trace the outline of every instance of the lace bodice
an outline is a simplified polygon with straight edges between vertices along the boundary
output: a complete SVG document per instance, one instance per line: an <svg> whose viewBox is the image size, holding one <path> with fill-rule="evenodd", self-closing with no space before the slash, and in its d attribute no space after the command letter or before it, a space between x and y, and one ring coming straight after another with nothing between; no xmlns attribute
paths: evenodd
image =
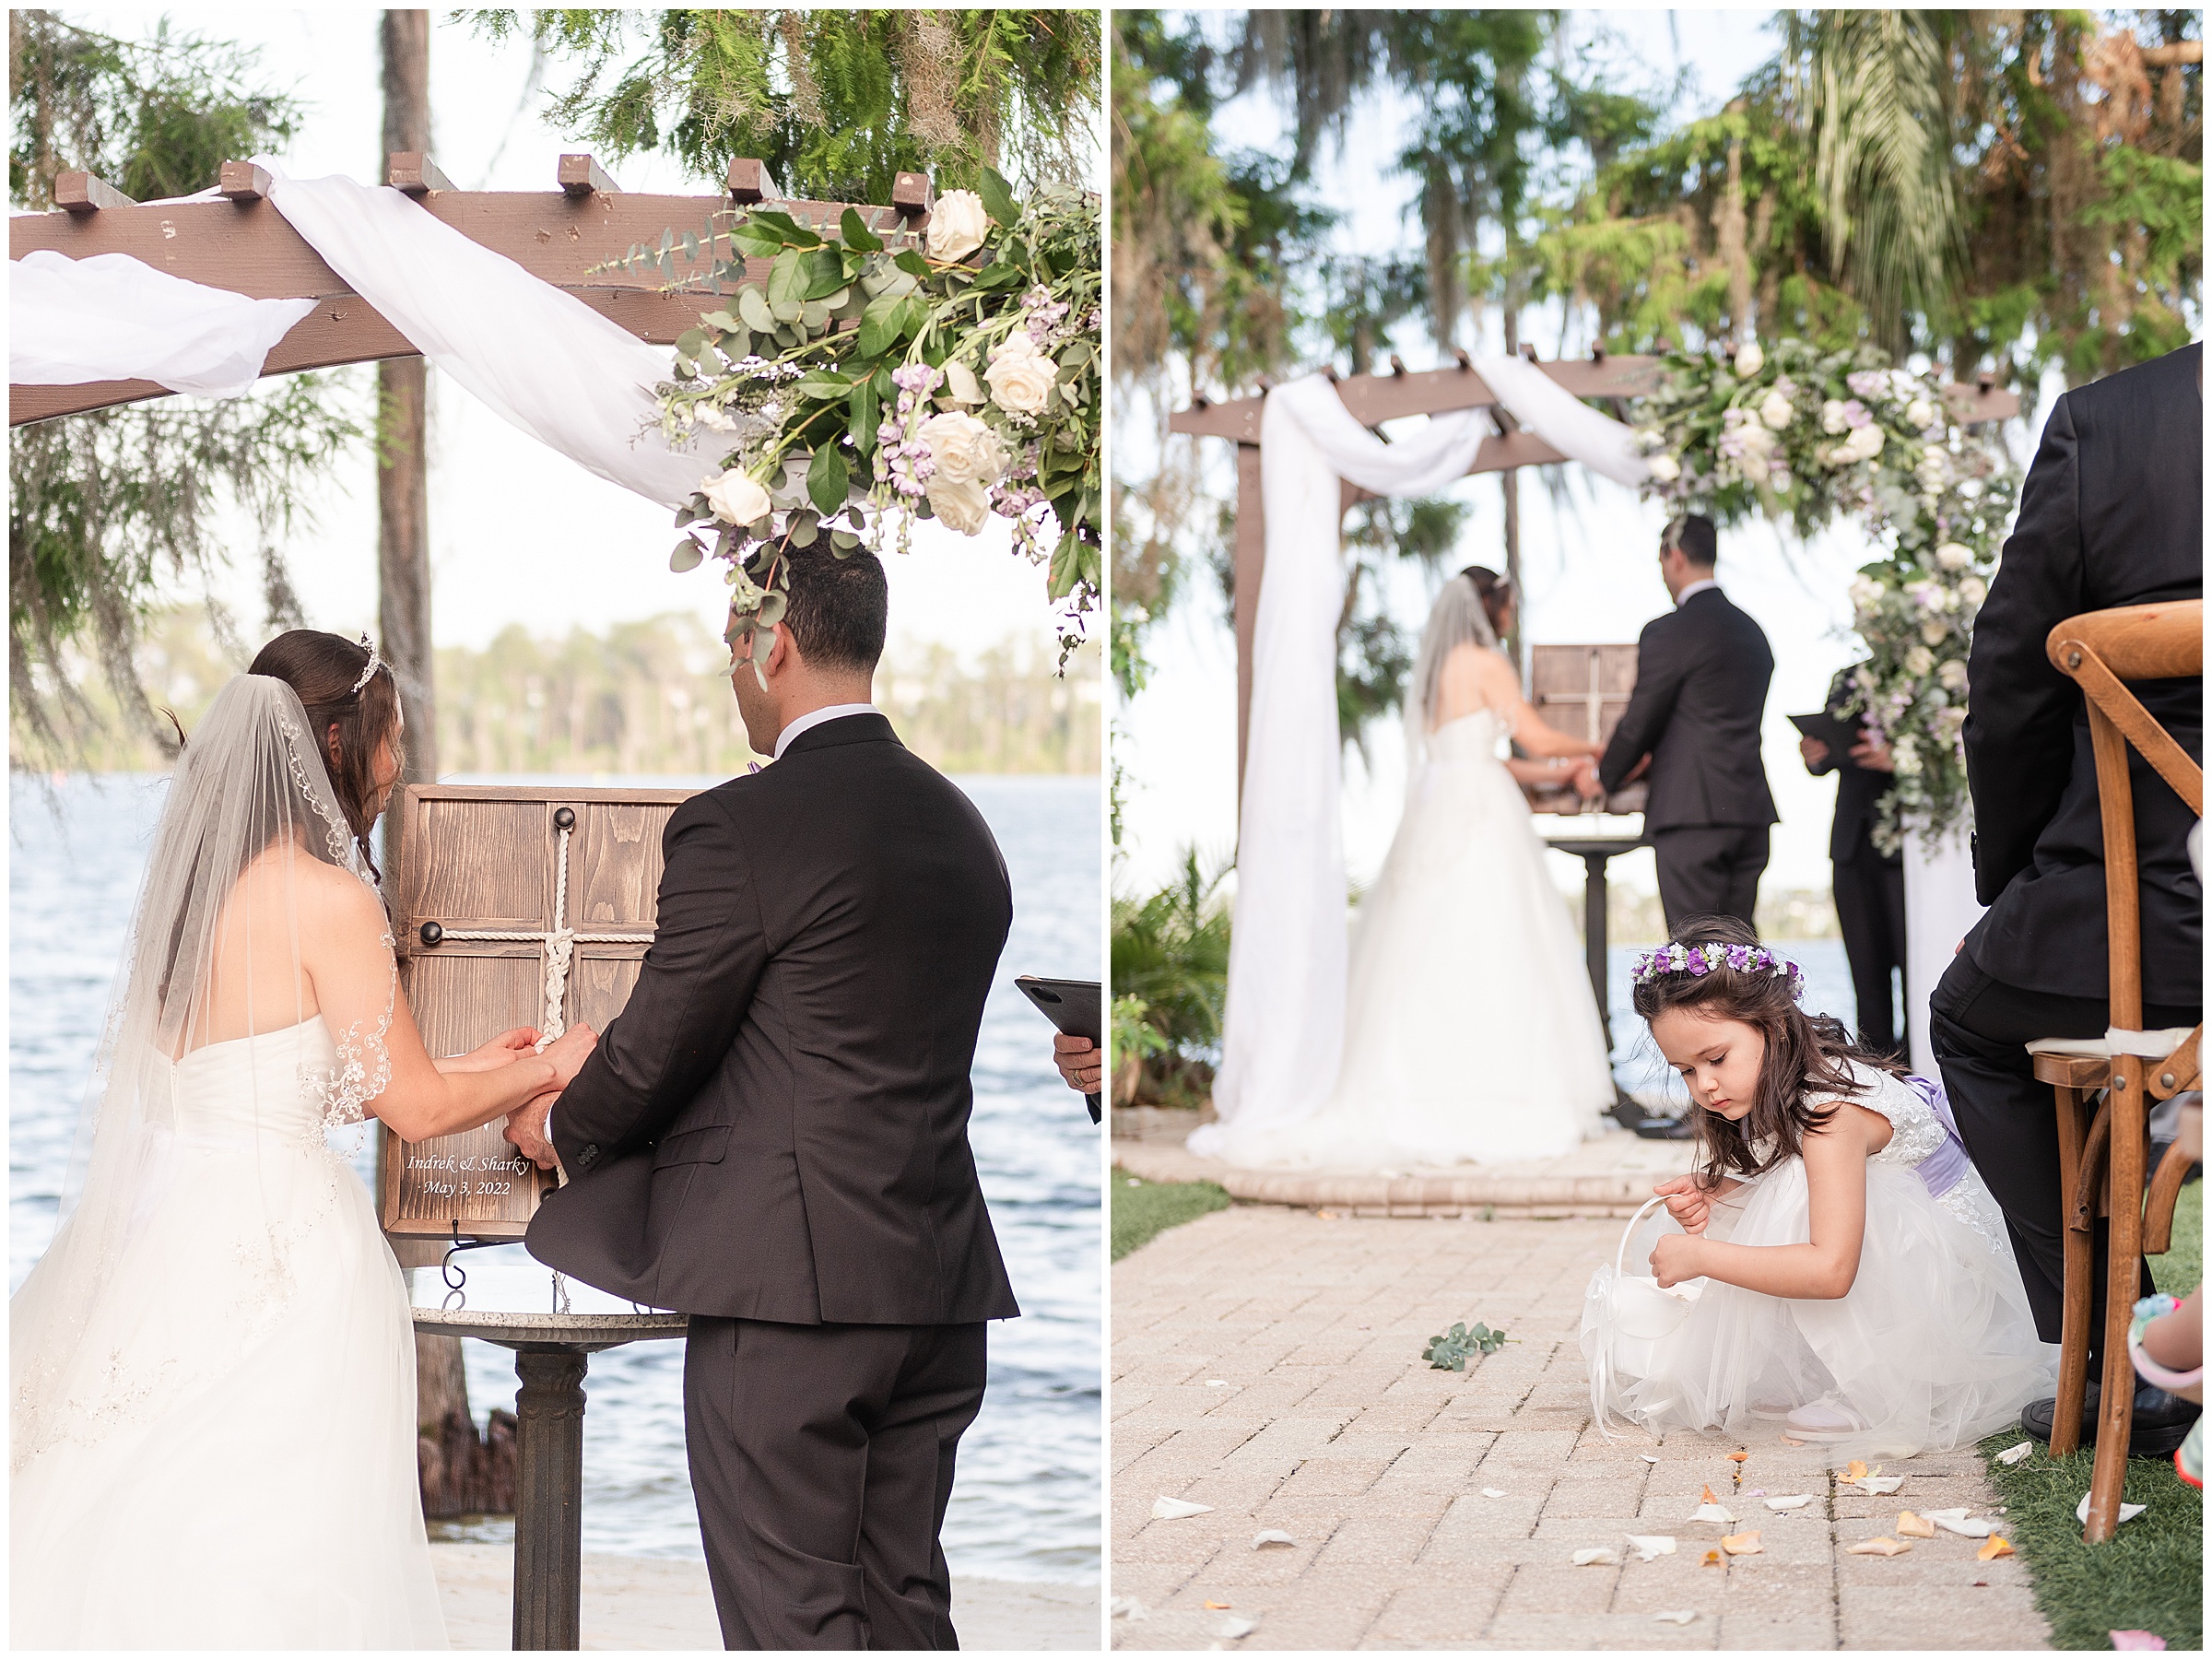
<svg viewBox="0 0 2212 1660"><path fill-rule="evenodd" d="M1885 1070L1855 1061L1845 1061L1844 1065L1863 1091L1847 1099L1839 1093L1835 1096L1879 1113L1890 1122L1893 1133L1888 1144L1869 1161L1914 1169L1943 1147L1947 1132L1922 1097L1900 1078ZM1807 1099L1823 1102L1827 1098L1816 1090Z"/></svg>
<svg viewBox="0 0 2212 1660"><path fill-rule="evenodd" d="M320 1013L295 1026L202 1046L168 1064L174 1133L195 1142L214 1145L270 1136L319 1144L327 1131L359 1122L363 1101L381 1094L389 1073L382 1030L365 1036L349 1032L346 1044L335 1041Z"/></svg>

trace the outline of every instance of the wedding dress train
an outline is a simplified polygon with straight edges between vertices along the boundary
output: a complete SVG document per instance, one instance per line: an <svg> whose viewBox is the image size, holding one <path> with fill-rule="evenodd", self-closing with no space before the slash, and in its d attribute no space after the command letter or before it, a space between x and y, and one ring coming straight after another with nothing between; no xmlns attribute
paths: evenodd
<svg viewBox="0 0 2212 1660"><path fill-rule="evenodd" d="M147 1130L139 1209L61 1374L18 1382L42 1403L12 1448L11 1637L16 1648L444 1648L448 1644L418 1494L414 1344L406 1288L359 1178L326 1143L321 1079L340 1065L321 1016L287 1030L151 1062L171 1082L173 1124ZM18 1329L35 1329L47 1313L36 1268L12 1311ZM66 1260L68 1222L50 1256Z"/></svg>
<svg viewBox="0 0 2212 1660"><path fill-rule="evenodd" d="M1524 796L1499 754L1503 734L1499 714L1485 707L1435 729L1382 872L1355 915L1342 1064L1333 1090L1313 1115L1293 1124L1212 1124L1192 1147L1237 1165L1371 1170L1543 1159L1567 1153L1595 1130L1616 1094L1581 943L1548 871Z"/></svg>

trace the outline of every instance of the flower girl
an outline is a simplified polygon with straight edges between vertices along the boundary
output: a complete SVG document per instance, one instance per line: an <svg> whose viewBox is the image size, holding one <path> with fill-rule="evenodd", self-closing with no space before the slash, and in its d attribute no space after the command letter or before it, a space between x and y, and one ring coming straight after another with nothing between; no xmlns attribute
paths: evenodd
<svg viewBox="0 0 2212 1660"><path fill-rule="evenodd" d="M1654 1189L1681 1231L1663 1230L1648 1257L1659 1289L1672 1290L1683 1308L1656 1340L1622 1341L1621 1293L1641 1289L1647 1306L1658 1294L1602 1266L1587 1291L1582 1339L1601 1424L1617 1412L1653 1432L1713 1429L1742 1438L1761 1419L1789 1440L1830 1442L1852 1454L1899 1456L1966 1445L2015 1421L2023 1403L2052 1391L2056 1349L2038 1340L1999 1210L1958 1139L1942 1090L1853 1042L1838 1021L1800 1010L1801 973L1732 918L1690 921L1635 968L1634 1007L1690 1091L1702 1168Z"/></svg>

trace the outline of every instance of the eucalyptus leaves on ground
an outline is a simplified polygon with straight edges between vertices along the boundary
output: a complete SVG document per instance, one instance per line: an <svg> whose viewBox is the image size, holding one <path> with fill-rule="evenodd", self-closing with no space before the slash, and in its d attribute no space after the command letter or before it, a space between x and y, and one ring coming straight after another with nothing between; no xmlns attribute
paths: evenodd
<svg viewBox="0 0 2212 1660"><path fill-rule="evenodd" d="M1895 757L1894 784L1882 799L1876 842L1894 851L1909 824L1936 838L1963 820L1970 810L1961 736L1966 714L1966 665L1974 618L1984 597L2018 490L2017 471L1997 438L1964 428L1944 390L1925 376L1897 369L1873 346L1827 353L1796 339L1780 340L1770 350L1751 343L1732 356L1676 353L1664 359L1657 390L1637 405L1639 436L1653 475L1646 490L1678 510L1705 512L1724 525L1762 513L1806 536L1848 515L1888 555L1864 567L1851 589L1855 628L1870 655L1856 676L1853 704Z"/></svg>
<svg viewBox="0 0 2212 1660"><path fill-rule="evenodd" d="M1063 603L1063 646L1072 648L1098 598L1101 569L1100 213L1097 197L1055 185L1018 205L1002 178L986 171L980 192L949 192L936 203L922 234L890 229L890 209L812 213L799 203L744 209L629 253L627 266L657 265L670 285L711 282L719 300L677 342L674 377L657 388L669 441L691 443L713 468L676 522L687 532L670 562L688 570L710 553L728 561L737 639L782 616L787 549L811 547L824 536L841 557L895 509L901 548L913 517L933 517L972 536L994 514L1012 523L1018 550L1049 566L1048 594ZM1039 506L1048 507L1059 535L1048 547L1040 541ZM747 280L747 260L768 262L765 281Z"/></svg>

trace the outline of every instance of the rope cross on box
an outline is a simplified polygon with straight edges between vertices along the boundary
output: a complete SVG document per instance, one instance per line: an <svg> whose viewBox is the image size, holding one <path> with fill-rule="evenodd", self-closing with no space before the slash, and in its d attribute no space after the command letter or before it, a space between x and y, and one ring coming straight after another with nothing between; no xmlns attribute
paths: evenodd
<svg viewBox="0 0 2212 1660"><path fill-rule="evenodd" d="M1545 724L1575 738L1602 744L1608 741L1629 702L1637 677L1638 648L1634 645L1535 644L1532 649L1529 701ZM1583 810L1571 789L1545 789L1523 785L1535 811L1573 814ZM1613 794L1604 806L1606 812L1620 814L1641 812L1648 791L1641 781Z"/></svg>
<svg viewBox="0 0 2212 1660"><path fill-rule="evenodd" d="M432 1055L463 1054L505 1030L535 1026L547 1042L579 1021L602 1031L626 1004L656 923L662 831L688 791L413 785L404 795L400 901L394 924L402 988ZM401 1236L519 1240L553 1177L518 1156L496 1123L475 1131L410 1145L384 1129L381 1207L384 1230Z"/></svg>

